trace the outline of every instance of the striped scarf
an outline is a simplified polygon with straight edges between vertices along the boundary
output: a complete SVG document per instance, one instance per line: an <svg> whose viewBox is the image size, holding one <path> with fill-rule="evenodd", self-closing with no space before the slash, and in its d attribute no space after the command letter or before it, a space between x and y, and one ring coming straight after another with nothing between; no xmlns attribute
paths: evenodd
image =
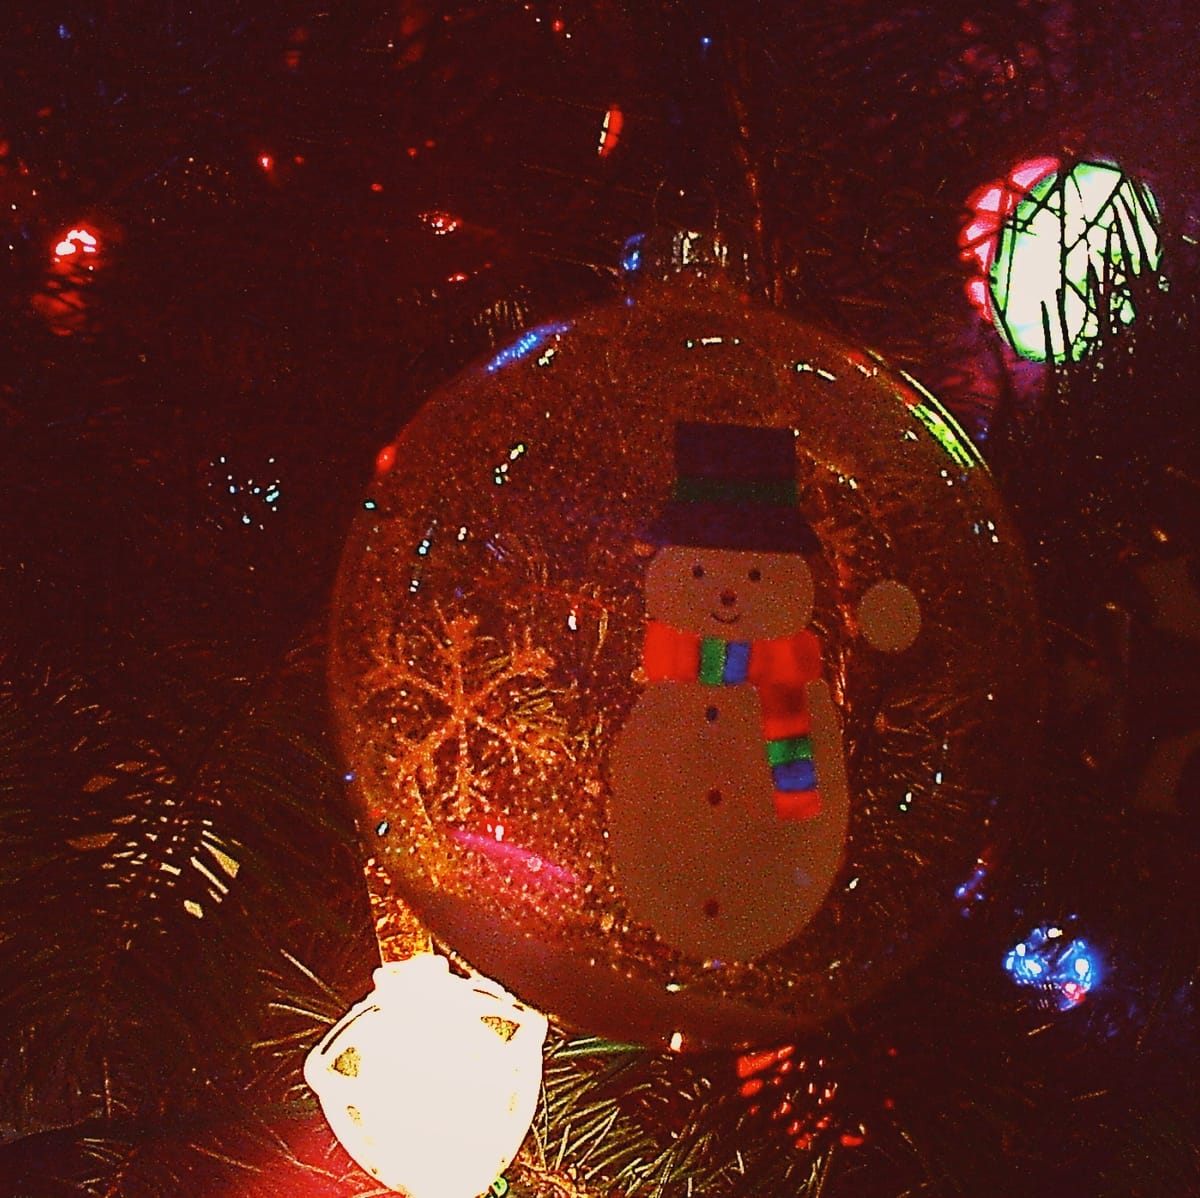
<svg viewBox="0 0 1200 1198"><path fill-rule="evenodd" d="M680 631L660 621L647 621L643 665L648 681L696 682L710 686L752 685L757 689L761 706L766 757L772 773L776 815L783 820L804 820L820 815L820 806L811 735L811 724L805 684L821 677L820 645L815 635L806 629L791 637L756 641L730 641Z"/></svg>

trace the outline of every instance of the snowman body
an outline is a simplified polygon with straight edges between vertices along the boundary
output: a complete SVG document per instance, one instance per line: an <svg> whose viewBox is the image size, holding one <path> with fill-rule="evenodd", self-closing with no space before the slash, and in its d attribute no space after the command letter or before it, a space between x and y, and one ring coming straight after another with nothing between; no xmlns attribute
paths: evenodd
<svg viewBox="0 0 1200 1198"><path fill-rule="evenodd" d="M629 911L673 948L706 961L750 961L784 945L798 935L824 901L843 857L848 807L840 732L827 684L820 675L819 644L805 627L812 612L812 581L801 554L669 545L658 552L647 572L645 593L648 619L644 686L614 745L610 761L609 841L612 859Z"/></svg>

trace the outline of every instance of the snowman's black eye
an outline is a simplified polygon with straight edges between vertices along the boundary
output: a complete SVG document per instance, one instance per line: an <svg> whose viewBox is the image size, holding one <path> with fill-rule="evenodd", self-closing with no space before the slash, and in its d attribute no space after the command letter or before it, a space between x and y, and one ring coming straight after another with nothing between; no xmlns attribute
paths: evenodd
<svg viewBox="0 0 1200 1198"><path fill-rule="evenodd" d="M749 581L756 582L760 581L762 576L761 571L757 568L751 568L748 573Z"/></svg>
<svg viewBox="0 0 1200 1198"><path fill-rule="evenodd" d="M702 565L697 564L692 567L692 573L693 577L698 579L703 577L706 573Z"/></svg>

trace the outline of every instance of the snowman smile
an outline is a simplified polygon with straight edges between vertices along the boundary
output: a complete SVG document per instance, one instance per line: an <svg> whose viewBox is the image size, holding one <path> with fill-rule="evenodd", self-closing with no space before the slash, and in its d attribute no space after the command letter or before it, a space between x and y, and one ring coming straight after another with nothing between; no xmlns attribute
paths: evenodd
<svg viewBox="0 0 1200 1198"><path fill-rule="evenodd" d="M723 624L730 625L736 623L740 618L740 612L723 612L715 611L710 613L712 618L718 622Z"/></svg>

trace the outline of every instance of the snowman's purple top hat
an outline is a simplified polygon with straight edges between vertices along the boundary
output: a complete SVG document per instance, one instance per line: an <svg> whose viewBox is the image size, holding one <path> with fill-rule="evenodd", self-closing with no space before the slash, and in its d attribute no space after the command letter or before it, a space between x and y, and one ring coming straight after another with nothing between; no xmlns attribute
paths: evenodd
<svg viewBox="0 0 1200 1198"><path fill-rule="evenodd" d="M649 539L656 544L756 551L810 553L819 547L814 531L797 507L794 436L791 430L736 425L683 422L676 425L674 450L677 475L673 497L649 531Z"/></svg>

